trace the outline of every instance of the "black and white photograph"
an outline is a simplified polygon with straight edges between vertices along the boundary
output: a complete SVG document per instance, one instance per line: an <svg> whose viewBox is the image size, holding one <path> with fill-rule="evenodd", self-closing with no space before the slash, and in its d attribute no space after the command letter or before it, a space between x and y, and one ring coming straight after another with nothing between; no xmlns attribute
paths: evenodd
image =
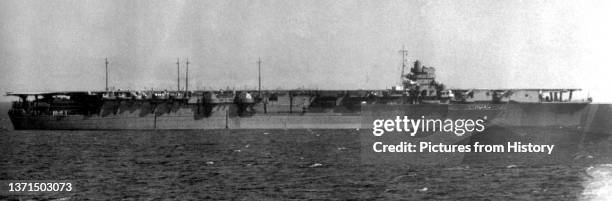
<svg viewBox="0 0 612 201"><path fill-rule="evenodd" d="M107 200L578 200L612 200L612 23L612 2L603 0L457 0L223 0L0 0L0 200L36 201Z"/></svg>

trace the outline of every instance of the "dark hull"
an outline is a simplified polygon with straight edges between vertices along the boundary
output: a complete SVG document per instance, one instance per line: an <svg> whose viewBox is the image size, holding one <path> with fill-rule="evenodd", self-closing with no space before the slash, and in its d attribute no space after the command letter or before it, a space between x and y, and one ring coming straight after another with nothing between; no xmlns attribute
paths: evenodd
<svg viewBox="0 0 612 201"><path fill-rule="evenodd" d="M352 115L330 115L308 114L304 115L290 114L285 115L255 115L247 117L227 117L218 116L196 119L188 115L167 115L155 117L153 115L144 117L131 117L121 116L103 117L97 116L91 117L87 117L79 115L58 117L48 116L10 116L16 130L135 130L158 129L170 129L174 130L179 129L303 129L307 128L312 129L352 129L359 128L360 116Z"/></svg>
<svg viewBox="0 0 612 201"><path fill-rule="evenodd" d="M332 129L371 128L371 119L386 116L406 115L416 119L422 116L427 118L450 119L473 119L484 118L488 127L494 126L503 127L556 127L576 129L585 132L606 133L611 131L612 106L605 104L543 104L537 103L511 104L432 104L410 105L391 105L381 104L363 105L357 108L334 108L312 112L308 111L282 112L273 112L263 113L254 106L250 113L241 113L236 105L220 105L209 108L201 108L197 106L171 104L159 105L154 109L148 104L117 103L113 105L108 104L104 106L99 114L89 115L33 115L13 113L9 114L15 129L65 129L69 130L90 129L205 129L288 129L297 128Z"/></svg>
<svg viewBox="0 0 612 201"><path fill-rule="evenodd" d="M226 104L207 107L195 104L161 103L153 104L145 101L137 102L124 102L108 102L103 105L101 110L98 114L88 115L32 115L13 113L8 113L16 130L118 130L177 129L298 129L302 128L325 129L344 129L359 128L360 118L359 112L338 113L332 109L322 110L318 112L276 112L274 106L267 108L268 113L258 112L264 110L250 105L248 112L244 109L235 104ZM343 107L336 110L345 110Z"/></svg>

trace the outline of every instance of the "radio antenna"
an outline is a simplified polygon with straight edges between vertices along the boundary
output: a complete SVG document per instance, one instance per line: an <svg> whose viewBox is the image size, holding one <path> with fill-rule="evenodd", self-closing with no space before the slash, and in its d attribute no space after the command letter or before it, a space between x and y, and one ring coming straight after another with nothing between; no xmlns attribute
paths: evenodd
<svg viewBox="0 0 612 201"><path fill-rule="evenodd" d="M186 90L185 90L187 93L188 89L188 78L189 78L188 74L188 70L189 62L187 57L186 61L187 59L186 64L186 73L185 86Z"/></svg>
<svg viewBox="0 0 612 201"><path fill-rule="evenodd" d="M177 64L176 62L177 66L177 91L180 91L180 65L179 58L177 58Z"/></svg>
<svg viewBox="0 0 612 201"><path fill-rule="evenodd" d="M107 58L105 58L105 74L106 72L105 81L105 90L108 91L108 65L109 63Z"/></svg>
<svg viewBox="0 0 612 201"><path fill-rule="evenodd" d="M261 96L261 64L262 62L260 56L257 63L258 63L258 91L260 98Z"/></svg>

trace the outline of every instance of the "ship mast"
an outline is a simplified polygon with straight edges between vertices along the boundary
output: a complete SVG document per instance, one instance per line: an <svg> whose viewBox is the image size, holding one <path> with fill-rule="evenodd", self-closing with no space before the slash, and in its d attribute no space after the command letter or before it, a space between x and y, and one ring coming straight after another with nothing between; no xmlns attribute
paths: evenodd
<svg viewBox="0 0 612 201"><path fill-rule="evenodd" d="M109 63L106 57L105 59L105 74L106 72L105 81L105 90L108 91L108 65Z"/></svg>
<svg viewBox="0 0 612 201"><path fill-rule="evenodd" d="M405 58L407 54L408 51L407 51L405 46L403 46L403 48L399 51L402 55L402 64L400 78L400 85L402 85L402 83L405 71L406 63L406 58Z"/></svg>
<svg viewBox="0 0 612 201"><path fill-rule="evenodd" d="M259 59L257 63L258 63L258 89L259 97L261 97L261 64L262 62L260 56Z"/></svg>
<svg viewBox="0 0 612 201"><path fill-rule="evenodd" d="M177 64L176 62L177 66L177 91L180 91L180 68L179 70L180 65L179 58L177 58Z"/></svg>
<svg viewBox="0 0 612 201"><path fill-rule="evenodd" d="M188 92L188 77L189 79L188 74L188 70L189 62L187 57L186 66L186 77L185 81L186 93Z"/></svg>

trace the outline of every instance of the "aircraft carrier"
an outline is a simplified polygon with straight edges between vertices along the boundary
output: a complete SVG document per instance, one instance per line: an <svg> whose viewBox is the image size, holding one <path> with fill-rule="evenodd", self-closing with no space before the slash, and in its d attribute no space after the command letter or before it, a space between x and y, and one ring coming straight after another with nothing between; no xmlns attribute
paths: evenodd
<svg viewBox="0 0 612 201"><path fill-rule="evenodd" d="M606 122L611 119L612 113L610 105L591 104L591 98L577 99L573 93L581 89L449 89L437 81L434 67L423 66L420 61L415 61L405 73L406 62L402 65L401 84L390 89L372 90L263 90L218 90L214 91L186 90L167 91L163 90L109 90L97 91L70 91L35 93L6 93L20 98L12 104L9 115L15 129L47 129L88 130L105 129L114 130L137 129L356 129L370 127L363 122L381 111L386 111L418 118L422 116L448 118L487 118L488 126L521 127L529 126L574 128L583 131L603 131L608 132L610 127Z"/></svg>

